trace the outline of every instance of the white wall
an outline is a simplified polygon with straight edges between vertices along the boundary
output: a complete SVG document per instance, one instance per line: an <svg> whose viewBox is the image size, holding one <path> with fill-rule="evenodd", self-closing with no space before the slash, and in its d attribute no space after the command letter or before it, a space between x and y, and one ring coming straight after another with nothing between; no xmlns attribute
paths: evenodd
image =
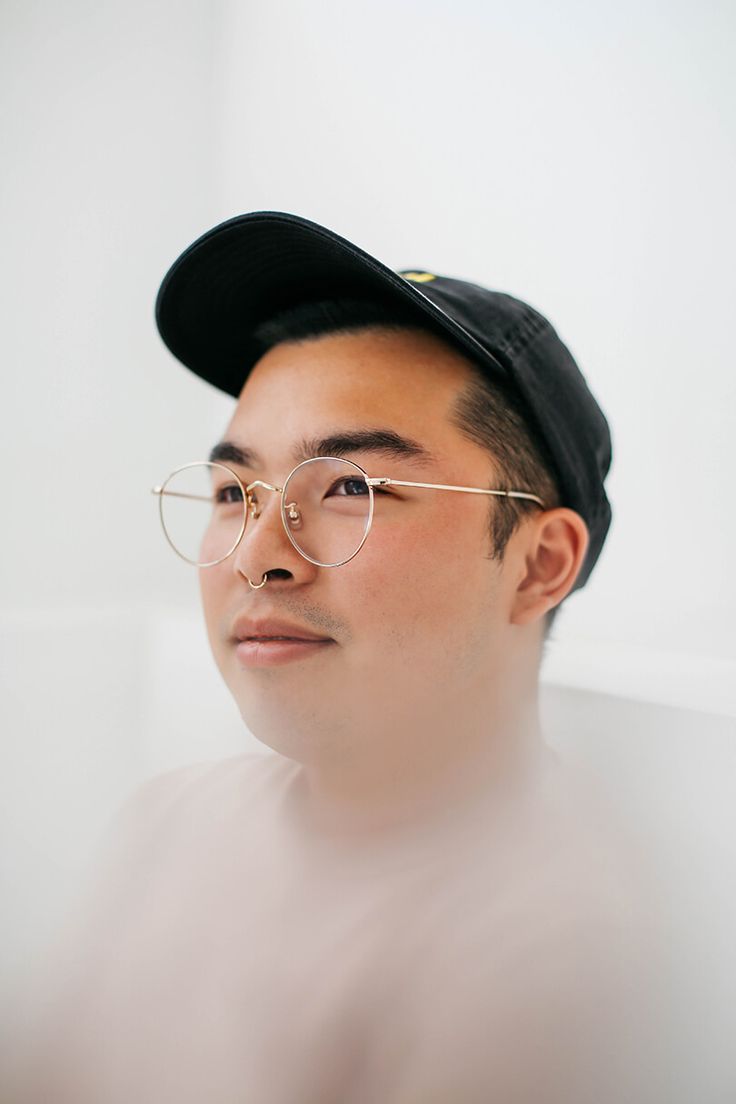
<svg viewBox="0 0 736 1104"><path fill-rule="evenodd" d="M0 962L3 975L33 946L33 936L49 928L113 806L151 769L145 723L150 665L144 644L151 611L193 606L192 576L174 571L162 547L150 487L180 458L200 451L218 430L228 403L200 386L188 385L156 338L152 304L161 275L181 246L209 222L213 206L217 51L221 31L219 7L196 0L140 0L117 4L17 1L0 9L0 78L2 82L2 231L0 299L3 315L1 471L3 504L0 638L2 843L0 885L5 906Z"/></svg>
<svg viewBox="0 0 736 1104"><path fill-rule="evenodd" d="M573 351L612 424L615 458L609 485L616 520L592 581L559 618L558 639L736 660L733 626L736 590L728 578L736 557L732 441L736 425L736 387L732 351L733 254L736 247L733 49L736 15L733 5L624 0L620 3L460 0L450 3L384 0L358 5L329 0L251 6L230 1L222 78L220 215L251 208L290 209L325 223L397 267L418 267L473 279L526 298L549 316Z"/></svg>
<svg viewBox="0 0 736 1104"><path fill-rule="evenodd" d="M550 317L569 344L612 423L615 457L609 484L615 522L592 581L565 607L544 665L547 682L736 717L733 460L735 389L731 347L736 171L734 143L733 7L723 3L578 3L376 0L370 5L294 0L257 5L227 0L129 0L126 4L13 0L1 8L0 60L6 108L2 144L3 460L2 670L4 689L5 888L14 901L6 947L50 916L114 804L138 779L168 765L236 750L248 740L220 686L197 630L195 580L161 540L149 487L176 465L203 454L227 417L230 402L181 369L158 342L151 313L160 276L188 241L223 218L257 207L290 210L323 222L397 267L417 266L477 280L526 298ZM636 760L613 740L605 769ZM711 761L714 793L726 763ZM708 770L700 790L704 809L709 803Z"/></svg>

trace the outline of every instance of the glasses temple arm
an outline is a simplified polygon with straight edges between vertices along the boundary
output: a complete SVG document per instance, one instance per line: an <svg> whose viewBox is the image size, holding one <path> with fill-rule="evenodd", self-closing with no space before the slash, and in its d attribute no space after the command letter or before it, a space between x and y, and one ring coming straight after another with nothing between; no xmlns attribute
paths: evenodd
<svg viewBox="0 0 736 1104"><path fill-rule="evenodd" d="M166 495L167 496L203 501L212 502L213 500L213 496L198 495L172 491L157 486L151 489L151 493L160 496Z"/></svg>
<svg viewBox="0 0 736 1104"><path fill-rule="evenodd" d="M526 492L493 490L460 486L423 483L398 480L385 477L369 478L365 481L371 486L385 486L390 485L403 486L427 489L440 489L450 491L527 499L535 502L544 508L544 504L538 496Z"/></svg>

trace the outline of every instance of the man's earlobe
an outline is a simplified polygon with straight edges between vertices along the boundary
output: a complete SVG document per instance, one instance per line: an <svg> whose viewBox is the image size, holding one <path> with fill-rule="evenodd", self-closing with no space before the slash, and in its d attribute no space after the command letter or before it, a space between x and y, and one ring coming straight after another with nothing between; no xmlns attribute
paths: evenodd
<svg viewBox="0 0 736 1104"><path fill-rule="evenodd" d="M543 512L527 531L527 542L519 582L513 600L510 619L513 624L524 625L543 617L548 610L558 605L572 589L584 561L589 542L589 533L585 522L581 516L569 508L561 507Z"/></svg>

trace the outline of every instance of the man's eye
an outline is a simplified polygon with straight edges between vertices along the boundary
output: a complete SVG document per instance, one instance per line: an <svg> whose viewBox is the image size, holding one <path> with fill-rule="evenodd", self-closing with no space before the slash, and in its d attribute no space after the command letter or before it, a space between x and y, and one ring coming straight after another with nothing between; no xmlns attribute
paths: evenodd
<svg viewBox="0 0 736 1104"><path fill-rule="evenodd" d="M214 496L216 504L231 504L243 502L243 495L241 487L236 484L229 484L216 489Z"/></svg>
<svg viewBox="0 0 736 1104"><path fill-rule="evenodd" d="M351 478L347 477L338 480L330 487L327 493L328 495L347 496L366 496L370 493L368 486L364 480L357 478Z"/></svg>

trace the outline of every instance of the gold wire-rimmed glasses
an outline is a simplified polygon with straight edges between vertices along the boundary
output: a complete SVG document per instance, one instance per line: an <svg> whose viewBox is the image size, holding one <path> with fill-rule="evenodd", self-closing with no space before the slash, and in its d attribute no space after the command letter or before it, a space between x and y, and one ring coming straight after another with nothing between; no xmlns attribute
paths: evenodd
<svg viewBox="0 0 736 1104"><path fill-rule="evenodd" d="M254 520L260 516L259 490L273 492L281 495L280 511L284 530L300 556L319 567L340 567L352 560L364 545L373 523L375 494L390 486L477 494L529 500L544 508L542 500L531 492L480 488L399 480L384 476L371 476L354 461L339 457L319 456L303 460L288 475L282 487L257 479L245 486L234 470L216 461L197 461L175 469L162 484L151 489L158 498L160 519L168 543L179 557L198 568L218 565L236 550L245 532L249 513Z"/></svg>

